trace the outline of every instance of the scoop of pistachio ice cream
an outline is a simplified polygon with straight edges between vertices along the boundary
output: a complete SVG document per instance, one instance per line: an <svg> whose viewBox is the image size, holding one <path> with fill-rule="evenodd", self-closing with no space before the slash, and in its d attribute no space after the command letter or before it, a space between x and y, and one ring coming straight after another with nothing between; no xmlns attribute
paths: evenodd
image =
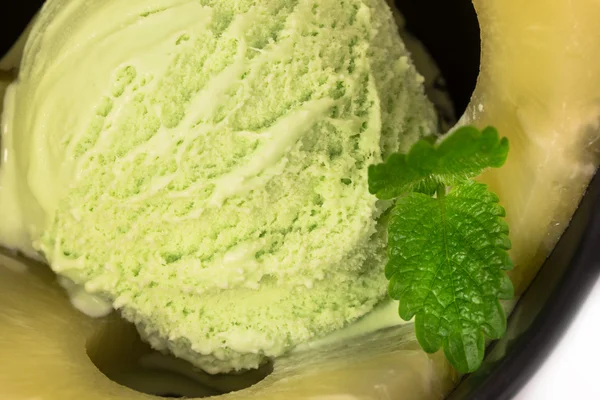
<svg viewBox="0 0 600 400"><path fill-rule="evenodd" d="M0 242L43 257L61 277L110 303L132 322L154 348L171 352L212 373L256 367L267 358L280 355L297 345L339 329L369 312L386 295L384 223L377 222L384 209L368 191L367 168L395 150L405 149L420 136L434 132L436 120L385 0L48 0L42 10L27 42L18 82L9 89L3 123L3 159L0 186Z"/></svg>

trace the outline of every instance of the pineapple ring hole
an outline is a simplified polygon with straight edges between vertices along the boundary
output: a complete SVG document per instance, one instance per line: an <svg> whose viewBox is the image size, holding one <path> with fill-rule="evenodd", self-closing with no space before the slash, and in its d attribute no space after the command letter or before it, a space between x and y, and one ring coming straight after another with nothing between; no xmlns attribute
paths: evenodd
<svg viewBox="0 0 600 400"><path fill-rule="evenodd" d="M186 361L157 352L141 340L134 326L113 315L111 320L95 333L87 342L86 348L88 357L100 372L110 380L120 385L141 393L168 398L204 398L222 395L243 390L253 386L267 377L273 372L273 362L266 363L260 369L231 374L219 374L213 375L203 372Z"/></svg>
<svg viewBox="0 0 600 400"><path fill-rule="evenodd" d="M436 106L440 119L451 118L447 110L453 109L454 115L460 117L467 109L478 81L481 62L481 31L478 17L473 2L469 0L448 0L444 1L434 0L388 0L394 3L405 21L406 31L420 42L437 65L440 73L435 73L429 64L428 57L424 57L418 47L411 41L405 39L407 47L413 56L413 60L418 71L425 76L427 95ZM451 101L449 107L442 94L448 94ZM441 128L449 128L447 124Z"/></svg>

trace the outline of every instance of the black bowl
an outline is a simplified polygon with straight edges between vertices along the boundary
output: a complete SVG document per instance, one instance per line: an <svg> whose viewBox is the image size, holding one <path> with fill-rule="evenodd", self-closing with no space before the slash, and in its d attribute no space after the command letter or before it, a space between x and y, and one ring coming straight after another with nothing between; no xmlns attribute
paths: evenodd
<svg viewBox="0 0 600 400"><path fill-rule="evenodd" d="M600 274L600 212L600 176L596 175L564 235L531 285L521 298L509 320L507 334L488 348L487 356L481 368L476 373L466 376L450 396L448 400L477 399L511 399L535 373L563 335ZM475 86L479 71L480 55L480 32L476 14L470 0L396 0L396 4L406 19L408 30L422 41L438 64L446 81L448 90L459 115L465 110ZM6 5L11 24L0 24L0 56L8 51L41 5L44 0L28 0Z"/></svg>

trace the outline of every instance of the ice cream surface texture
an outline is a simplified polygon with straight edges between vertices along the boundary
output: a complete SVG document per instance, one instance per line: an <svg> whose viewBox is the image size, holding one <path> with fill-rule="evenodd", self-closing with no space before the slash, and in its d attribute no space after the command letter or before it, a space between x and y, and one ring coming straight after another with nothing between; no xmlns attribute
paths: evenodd
<svg viewBox="0 0 600 400"><path fill-rule="evenodd" d="M394 151L407 149L418 137L436 130L436 117L399 36L388 6L380 0L49 0L41 11L27 44L18 82L9 90L3 121L3 152L0 188L0 242L44 257L58 274L113 304L155 348L171 352L212 373L256 367L267 357L275 357L304 342L338 330L372 310L386 296L384 224L377 221L386 207L367 191L367 167Z"/></svg>

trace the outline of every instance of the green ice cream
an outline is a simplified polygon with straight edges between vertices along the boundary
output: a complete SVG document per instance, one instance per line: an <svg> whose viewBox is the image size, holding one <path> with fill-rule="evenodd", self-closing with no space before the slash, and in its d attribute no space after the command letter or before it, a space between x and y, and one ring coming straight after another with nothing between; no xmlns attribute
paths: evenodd
<svg viewBox="0 0 600 400"><path fill-rule="evenodd" d="M367 167L394 151L404 150L422 135L435 131L436 117L400 38L389 8L383 0L49 0L44 7L27 44L18 83L10 89L4 121L4 154L0 192L0 242L42 255L59 275L109 302L134 324L153 347L171 352L212 373L257 367L265 358L279 356L294 347L337 330L371 311L386 295L384 225L377 221L385 207L367 192Z"/></svg>

